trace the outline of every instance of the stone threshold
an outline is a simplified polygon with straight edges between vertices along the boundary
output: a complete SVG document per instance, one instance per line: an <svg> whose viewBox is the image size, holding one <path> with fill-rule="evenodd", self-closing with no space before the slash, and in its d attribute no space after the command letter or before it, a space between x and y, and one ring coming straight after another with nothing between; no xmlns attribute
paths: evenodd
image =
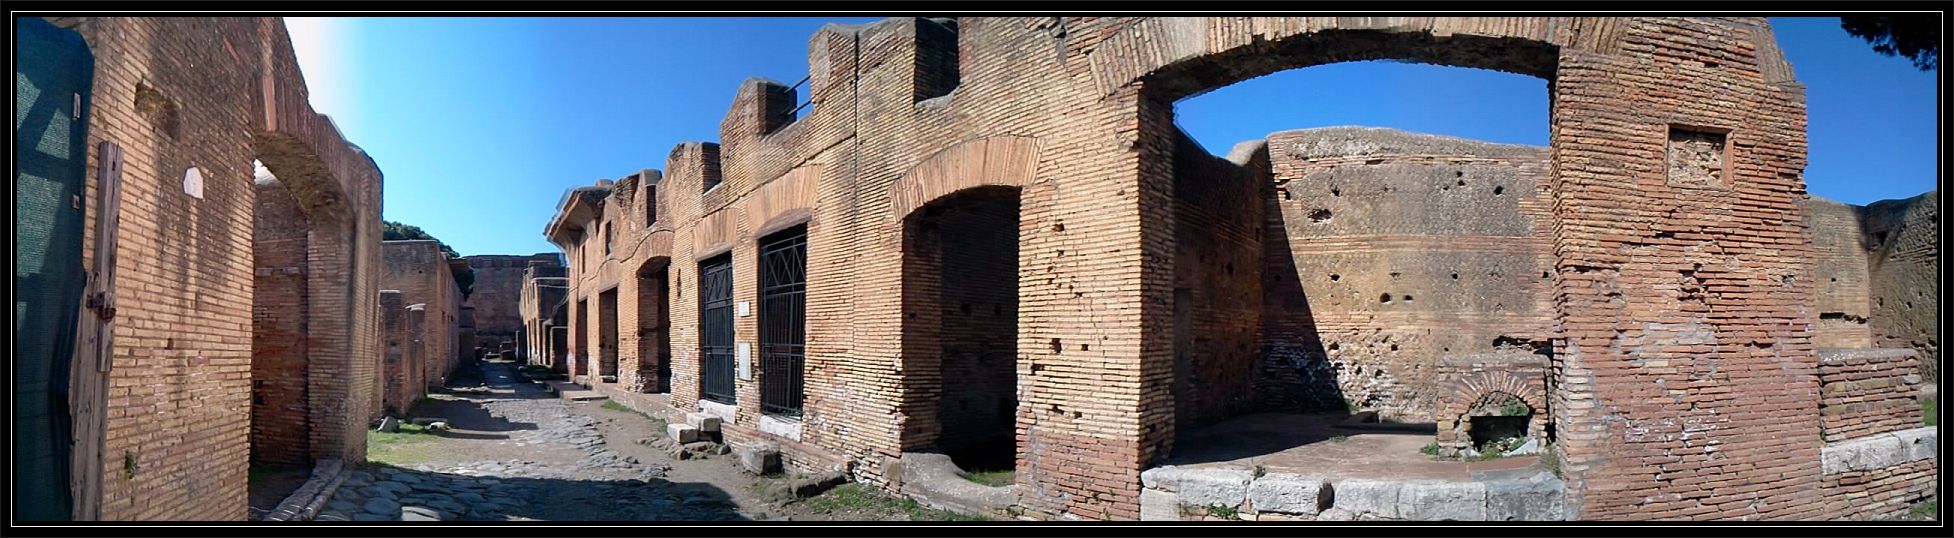
<svg viewBox="0 0 1954 538"><path fill-rule="evenodd" d="M1416 480L1324 479L1289 473L1258 473L1243 469L1163 466L1142 472L1141 521L1176 521L1221 513L1252 520L1276 519L1334 521L1368 520L1441 521L1554 521L1566 519L1563 481L1543 470L1526 477L1503 472L1469 481Z"/></svg>
<svg viewBox="0 0 1954 538"><path fill-rule="evenodd" d="M310 477L304 484L281 502L278 507L266 515L262 520L269 521L311 521L333 496L347 477L347 470L340 459L325 459L317 462Z"/></svg>

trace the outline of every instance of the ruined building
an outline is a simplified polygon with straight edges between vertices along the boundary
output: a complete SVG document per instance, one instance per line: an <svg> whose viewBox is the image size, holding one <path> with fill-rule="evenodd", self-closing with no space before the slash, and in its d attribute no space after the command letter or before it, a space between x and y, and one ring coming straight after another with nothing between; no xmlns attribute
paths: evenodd
<svg viewBox="0 0 1954 538"><path fill-rule="evenodd" d="M431 388L443 387L463 356L460 341L462 292L454 277L455 269L467 270L466 260L448 258L436 240L396 240L383 242L382 302L383 332L387 341L382 380L383 404L378 411L399 418ZM388 291L398 292L389 299Z"/></svg>
<svg viewBox="0 0 1954 538"><path fill-rule="evenodd" d="M486 352L498 352L506 348L512 351L518 348L518 340L522 334L523 320L520 307L525 271L534 261L549 267L561 267L563 263L559 254L551 253L539 253L527 256L497 255L477 255L463 257L476 276L471 291L464 303L471 313L476 343Z"/></svg>
<svg viewBox="0 0 1954 538"><path fill-rule="evenodd" d="M564 360L568 344L568 318L566 298L569 290L565 267L548 265L541 262L533 262L525 271L520 301L523 331L518 340L522 343L521 356L528 364L547 366L559 371L566 371Z"/></svg>
<svg viewBox="0 0 1954 538"><path fill-rule="evenodd" d="M366 421L379 401L381 172L370 158L343 138L329 119L313 111L284 26L279 18L22 18L16 19L19 92L17 249L19 310L30 313L16 329L14 511L21 520L243 520L247 513L247 467L251 460L292 463L364 460Z"/></svg>
<svg viewBox="0 0 1954 538"><path fill-rule="evenodd" d="M806 85L752 79L739 86L716 143L679 143L662 166L568 192L544 232L569 258L567 374L621 402L710 426L741 451L776 451L794 469L844 471L853 479L938 504L1043 519L1175 519L1190 505L1271 518L1492 519L1824 519L1890 514L1931 491L1933 438L1897 411L1916 392L1919 361L1909 349L1825 351L1814 234L1806 219L1804 94L1763 18L1035 17L886 20L863 26L828 25L811 37ZM1516 147L1360 128L1278 132L1217 158L1175 128L1176 100L1280 70L1370 58L1503 70L1549 81L1553 148ZM1369 474L1314 475L1326 455L1367 453L1324 441L1298 412L1372 410L1382 419L1433 423L1435 435L1383 450L1469 452L1486 429L1507 428L1554 455L1560 473L1479 478L1442 462L1374 466ZM929 477L995 467L1015 470L1015 485L947 487ZM1913 317L1880 334L1879 295L1872 295L1876 343L1912 346L1926 336ZM1889 233L1878 255L1919 267L1938 251ZM1884 262L1867 266L1870 291L1883 285ZM1303 463L1264 474L1247 461Z"/></svg>

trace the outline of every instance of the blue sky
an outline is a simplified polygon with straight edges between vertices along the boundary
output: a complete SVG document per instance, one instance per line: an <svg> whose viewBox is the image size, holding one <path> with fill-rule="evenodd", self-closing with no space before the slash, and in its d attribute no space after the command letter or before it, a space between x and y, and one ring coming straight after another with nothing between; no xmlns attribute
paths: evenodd
<svg viewBox="0 0 1954 538"><path fill-rule="evenodd" d="M385 218L420 226L466 255L554 252L540 234L565 189L647 168L662 168L670 148L683 141L713 141L739 82L754 75L792 84L807 74L807 42L825 22L860 23L875 19L539 18L363 18L359 19L287 19L316 109L333 117L347 137L372 155L385 173ZM1239 83L1178 103L1179 123L1212 151L1222 154L1236 142L1281 130L1339 125L1379 126L1498 142L1547 145L1546 83L1541 79L1482 70L1386 62L1354 62L1287 71ZM1907 60L1875 54L1865 42L1842 32L1836 18L1772 18L1777 37L1808 93L1810 160L1805 179L1814 195L1857 204L1919 194L1938 185L1937 73L1919 72Z"/></svg>

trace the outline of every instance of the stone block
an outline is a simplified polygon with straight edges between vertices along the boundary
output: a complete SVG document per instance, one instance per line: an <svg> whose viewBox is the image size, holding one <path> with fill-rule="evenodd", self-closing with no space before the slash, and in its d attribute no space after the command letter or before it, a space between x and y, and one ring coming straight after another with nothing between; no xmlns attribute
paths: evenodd
<svg viewBox="0 0 1954 538"><path fill-rule="evenodd" d="M749 473L762 475L772 473L780 470L780 452L778 447L769 443L755 443L735 447L734 452L743 468Z"/></svg>
<svg viewBox="0 0 1954 538"><path fill-rule="evenodd" d="M685 418L687 424L702 432L719 432L721 424L721 418L715 414L703 412L695 412L691 413L687 413Z"/></svg>
<svg viewBox="0 0 1954 538"><path fill-rule="evenodd" d="M1486 520L1487 498L1487 485L1481 482L1458 482L1414 481L1403 483L1399 493L1398 512L1401 519L1415 521L1482 521Z"/></svg>
<svg viewBox="0 0 1954 538"><path fill-rule="evenodd" d="M1821 466L1823 474L1832 474L1870 470L1888 467L1906 462L1910 452L1909 447L1899 436L1892 434L1881 434L1842 442L1829 444L1821 450Z"/></svg>
<svg viewBox="0 0 1954 538"><path fill-rule="evenodd" d="M1140 521L1180 521L1180 497L1173 493L1151 488L1146 488L1141 490L1140 499Z"/></svg>
<svg viewBox="0 0 1954 538"><path fill-rule="evenodd" d="M1171 486L1159 488L1179 494L1182 504L1205 507L1215 506L1236 507L1241 505L1246 498L1249 484L1253 475L1247 471L1228 469L1178 468L1171 472L1155 476L1165 484L1167 479L1171 480Z"/></svg>
<svg viewBox="0 0 1954 538"><path fill-rule="evenodd" d="M681 443L691 443L699 440L700 434L700 430L695 426L689 424L669 423L667 427L668 436L675 441Z"/></svg>
<svg viewBox="0 0 1954 538"><path fill-rule="evenodd" d="M1899 439L1906 450L1906 461L1911 462L1937 458L1937 432L1935 427L1923 427L1892 433Z"/></svg>
<svg viewBox="0 0 1954 538"><path fill-rule="evenodd" d="M1287 514L1314 515L1326 508L1330 500L1327 481L1286 473L1272 473L1253 480L1247 491L1247 498L1256 512L1271 512Z"/></svg>
<svg viewBox="0 0 1954 538"><path fill-rule="evenodd" d="M1564 500L1564 483L1544 472L1529 479L1486 482L1486 521L1560 521L1566 519Z"/></svg>
<svg viewBox="0 0 1954 538"><path fill-rule="evenodd" d="M1340 509L1353 517L1366 515L1379 518L1394 519L1399 517L1399 503L1400 483L1360 479L1351 479L1332 483L1333 508Z"/></svg>

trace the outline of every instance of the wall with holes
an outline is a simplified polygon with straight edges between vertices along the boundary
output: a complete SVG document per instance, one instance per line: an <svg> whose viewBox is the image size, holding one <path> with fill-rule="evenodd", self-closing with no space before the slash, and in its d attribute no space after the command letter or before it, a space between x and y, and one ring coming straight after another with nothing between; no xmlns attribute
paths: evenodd
<svg viewBox="0 0 1954 538"><path fill-rule="evenodd" d="M1276 408L1338 410L1353 405L1409 420L1432 420L1440 360L1447 356L1546 346L1551 333L1551 238L1546 182L1548 148L1488 143L1385 129L1342 127L1276 132L1267 139L1275 192L1268 200L1266 260L1268 294L1263 315L1268 354L1261 392L1267 403Z"/></svg>
<svg viewBox="0 0 1954 538"><path fill-rule="evenodd" d="M1813 345L1820 348L1847 348L1868 347L1872 346L1872 333L1868 322L1871 304L1869 293L1870 278L1868 260L1861 229L1860 207L1813 197L1801 203L1813 243L1814 251L1812 277L1816 284L1815 303L1817 319L1814 324Z"/></svg>
<svg viewBox="0 0 1954 538"><path fill-rule="evenodd" d="M1263 211L1270 181L1268 156L1259 142L1245 143L1225 158L1210 155L1191 139L1183 135L1178 141L1174 162L1175 259L1173 319L1175 350L1174 392L1176 428L1188 429L1251 410L1259 404L1254 390L1262 349L1259 335L1263 302Z"/></svg>
<svg viewBox="0 0 1954 538"><path fill-rule="evenodd" d="M1911 348L1919 350L1923 377L1931 383L1938 380L1938 319L1939 262L1938 253L1939 227L1937 190L1907 199L1875 202L1862 209L1861 223L1869 266L1870 325L1874 346L1885 348Z"/></svg>

